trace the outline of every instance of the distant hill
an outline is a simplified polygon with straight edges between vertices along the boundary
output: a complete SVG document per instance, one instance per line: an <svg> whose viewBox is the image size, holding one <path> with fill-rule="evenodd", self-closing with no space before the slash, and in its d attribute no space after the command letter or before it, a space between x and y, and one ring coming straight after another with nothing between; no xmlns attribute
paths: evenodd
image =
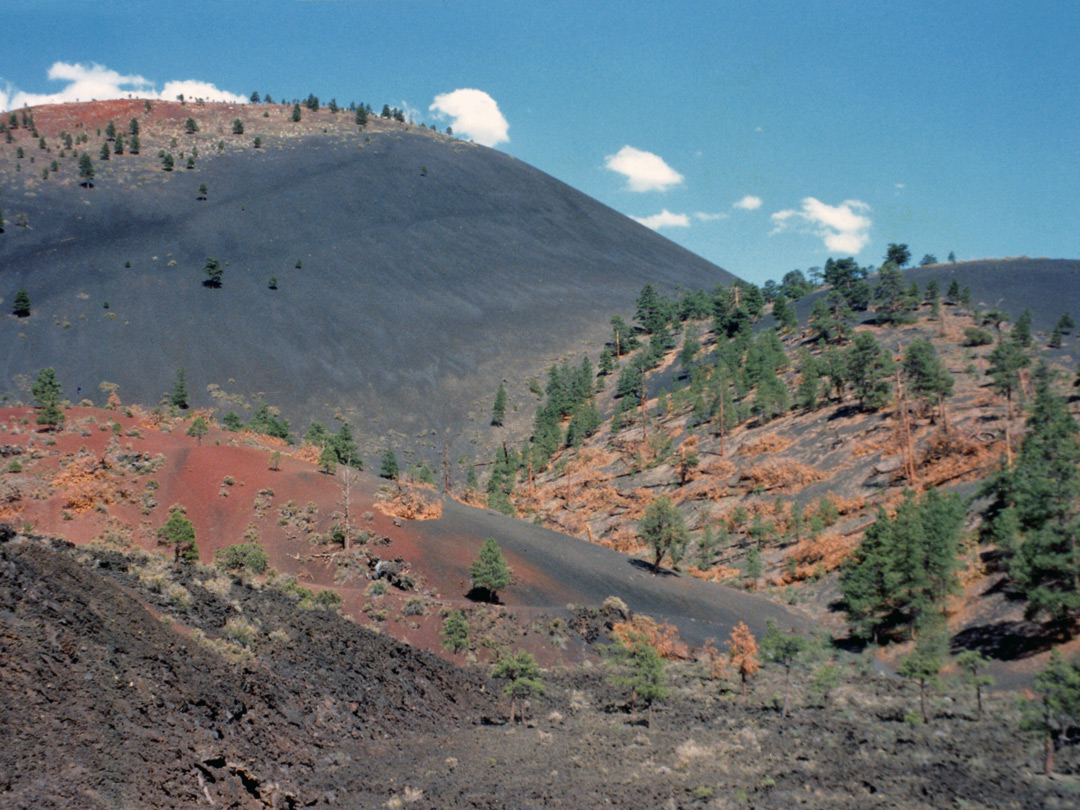
<svg viewBox="0 0 1080 810"><path fill-rule="evenodd" d="M1080 260L1016 257L943 263L904 269L904 275L910 281L915 281L923 291L931 279L937 280L943 295L954 280L962 288L969 287L973 306L982 310L999 309L1009 313L1015 320L1026 308L1032 311L1034 329L1049 332L1063 312L1070 312L1074 318L1080 316ZM829 294L827 288L802 298L795 305L800 320L805 321L818 297ZM876 317L872 311L860 314L869 319ZM876 284L876 276L870 281Z"/></svg>
<svg viewBox="0 0 1080 810"><path fill-rule="evenodd" d="M701 287L732 280L728 273L553 178L505 154L422 128L374 118L362 132L349 112L305 111L301 123L290 122L291 105L233 105L124 101L53 106L30 111L46 150L25 126L12 131L13 143L0 143L0 207L8 224L0 238L1 343L0 390L20 399L19 377L54 365L69 397L103 401L101 381L118 383L122 400L157 403L182 365L196 405L254 405L261 399L281 409L297 428L338 413L366 437L396 435L399 443L446 431L465 440L469 426L485 427L498 381L511 379L511 412L527 403L523 381L555 359L596 338L612 312L628 310L642 285ZM140 121L141 153L98 158L109 120L124 132L131 117ZM94 160L93 187L80 187L76 155L64 147L63 132ZM205 288L203 267L209 256L225 265L221 289ZM10 316L12 297L24 285L33 303L29 319ZM175 170L163 171L159 150L174 155ZM184 122L190 115L199 131L185 134ZM59 170L40 176L54 159ZM238 118L245 134L231 134ZM206 391L218 385L216 402Z"/></svg>

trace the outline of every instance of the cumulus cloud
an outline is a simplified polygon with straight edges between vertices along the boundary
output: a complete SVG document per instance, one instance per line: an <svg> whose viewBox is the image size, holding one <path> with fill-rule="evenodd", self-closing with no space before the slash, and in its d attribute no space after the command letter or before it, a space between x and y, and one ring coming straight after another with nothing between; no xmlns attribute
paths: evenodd
<svg viewBox="0 0 1080 810"><path fill-rule="evenodd" d="M606 157L605 168L626 176L628 189L635 192L664 191L683 182L683 176L672 168L658 155L626 145L615 154Z"/></svg>
<svg viewBox="0 0 1080 810"><path fill-rule="evenodd" d="M760 197L753 195L746 195L738 201L734 203L732 207L747 210L757 210L762 206L763 202Z"/></svg>
<svg viewBox="0 0 1080 810"><path fill-rule="evenodd" d="M810 233L822 239L827 250L842 253L857 254L869 243L869 232L872 222L868 215L871 206L859 200L847 200L836 206L831 206L812 197L803 198L801 209L783 210L770 215L774 224L773 233L791 230Z"/></svg>
<svg viewBox="0 0 1080 810"><path fill-rule="evenodd" d="M508 122L501 112L495 100L483 90L464 88L436 96L429 109L444 118L450 118L455 134L463 134L478 143L491 147L510 140L508 136Z"/></svg>
<svg viewBox="0 0 1080 810"><path fill-rule="evenodd" d="M49 69L47 75L50 80L67 83L62 89L54 93L28 93L9 86L0 91L0 109L9 110L27 105L31 106L72 101L83 101L125 98L129 96L171 100L181 93L190 98L200 98L212 101L246 102L245 97L221 90L211 83L194 80L168 80L160 92L155 89L154 83L140 75L123 75L102 65L56 62Z"/></svg>
<svg viewBox="0 0 1080 810"><path fill-rule="evenodd" d="M685 214L673 213L664 208L660 213L647 217L630 217L633 219L651 229L655 230L665 227L688 227L690 223L689 217Z"/></svg>

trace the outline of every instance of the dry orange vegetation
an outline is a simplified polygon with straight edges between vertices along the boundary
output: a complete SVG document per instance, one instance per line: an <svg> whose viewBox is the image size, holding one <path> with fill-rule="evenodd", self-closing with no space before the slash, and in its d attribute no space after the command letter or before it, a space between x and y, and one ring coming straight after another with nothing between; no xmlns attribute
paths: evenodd
<svg viewBox="0 0 1080 810"><path fill-rule="evenodd" d="M104 459L99 460L91 455L74 459L56 473L51 482L54 491L61 495L64 508L77 512L81 512L91 509L97 504L111 504L122 498L116 483L110 475Z"/></svg>
<svg viewBox="0 0 1080 810"><path fill-rule="evenodd" d="M408 488L401 488L393 498L387 501L380 501L376 503L375 507L384 514L397 518L413 520L432 520L439 519L442 515L442 504L437 498L433 498L430 491L421 491L419 487L412 486Z"/></svg>
<svg viewBox="0 0 1080 810"><path fill-rule="evenodd" d="M768 453L779 453L785 451L794 444L794 440L786 437L775 434L767 434L744 445L738 451L743 455L750 456Z"/></svg>
<svg viewBox="0 0 1080 810"><path fill-rule="evenodd" d="M754 466L745 472L743 476L753 487L762 487L767 491L777 489L784 491L795 491L824 478L824 473L800 462L788 460L770 460Z"/></svg>
<svg viewBox="0 0 1080 810"><path fill-rule="evenodd" d="M653 647L662 658L673 660L684 660L689 657L687 647L679 638L676 628L666 622L658 622L651 618L643 615L635 615L632 619L614 624L611 631L611 637L625 644L629 644L636 637Z"/></svg>
<svg viewBox="0 0 1080 810"><path fill-rule="evenodd" d="M842 535L833 533L816 538L807 538L800 541L787 552L784 559L792 559L796 563L793 570L785 568L777 577L778 585L807 579L836 570L856 546L858 541L855 535Z"/></svg>

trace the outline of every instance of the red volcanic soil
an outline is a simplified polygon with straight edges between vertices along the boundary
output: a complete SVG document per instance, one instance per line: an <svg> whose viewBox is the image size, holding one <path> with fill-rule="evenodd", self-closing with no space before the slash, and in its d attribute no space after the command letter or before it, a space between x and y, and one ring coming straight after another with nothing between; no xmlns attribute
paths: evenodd
<svg viewBox="0 0 1080 810"><path fill-rule="evenodd" d="M156 537L175 505L194 523L201 561L209 565L223 548L254 539L266 549L274 576L290 576L312 591L333 587L343 598L342 613L415 645L438 650L441 609L466 608L473 626L489 627L494 639L512 631L516 646L531 646L548 658L568 643L552 626L553 616L566 614L567 605L595 606L612 594L621 597L632 609L675 624L689 644L699 645L709 638L723 639L738 620L761 632L768 617L795 627L806 623L767 600L668 572L658 577L618 553L485 510L439 500L435 493L418 491L442 511L438 520L407 520L389 514L398 486L368 474L350 474L349 521L356 539L347 553L329 539L334 526L345 522L345 470L328 476L310 460L316 455L310 447L294 448L267 437L227 432L214 425L200 443L186 433L192 418L163 418L140 409L118 410L72 407L60 432L45 432L34 424L34 411L24 408L0 409L0 452L7 454L0 480L0 519L80 545L92 543L172 553ZM469 602L469 565L488 536L497 538L514 573L514 583L500 594L501 608ZM415 582L411 588L391 587L385 595L370 591L374 568L380 561L406 573ZM512 617L514 631L494 627ZM278 469L271 469L271 454L281 453ZM576 656L581 652L572 645L565 653Z"/></svg>

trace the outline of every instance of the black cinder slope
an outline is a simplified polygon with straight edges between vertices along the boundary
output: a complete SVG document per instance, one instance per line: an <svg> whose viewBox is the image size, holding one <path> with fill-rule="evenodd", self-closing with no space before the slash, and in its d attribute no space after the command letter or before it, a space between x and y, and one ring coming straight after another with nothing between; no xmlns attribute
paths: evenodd
<svg viewBox="0 0 1080 810"><path fill-rule="evenodd" d="M611 313L628 310L643 285L701 287L732 279L726 272L536 169L497 151L403 126L384 126L368 136L353 130L274 140L260 149L247 148L199 158L195 169L163 172L156 161L99 163L94 188L54 180L31 187L8 171L0 188L6 219L25 211L31 228L8 227L0 237L0 293L7 303L21 285L30 292L33 315L0 318L0 380L9 393L18 395L16 378L54 365L69 397L101 398L100 382L118 382L124 402L157 402L183 365L195 405L211 404L206 385L279 406L295 424L339 412L361 433L450 431L456 437L487 424L493 392L503 377L519 382L585 341L596 341ZM204 287L203 265L209 256L225 264L221 288ZM208 186L207 200L196 200L201 182Z"/></svg>

